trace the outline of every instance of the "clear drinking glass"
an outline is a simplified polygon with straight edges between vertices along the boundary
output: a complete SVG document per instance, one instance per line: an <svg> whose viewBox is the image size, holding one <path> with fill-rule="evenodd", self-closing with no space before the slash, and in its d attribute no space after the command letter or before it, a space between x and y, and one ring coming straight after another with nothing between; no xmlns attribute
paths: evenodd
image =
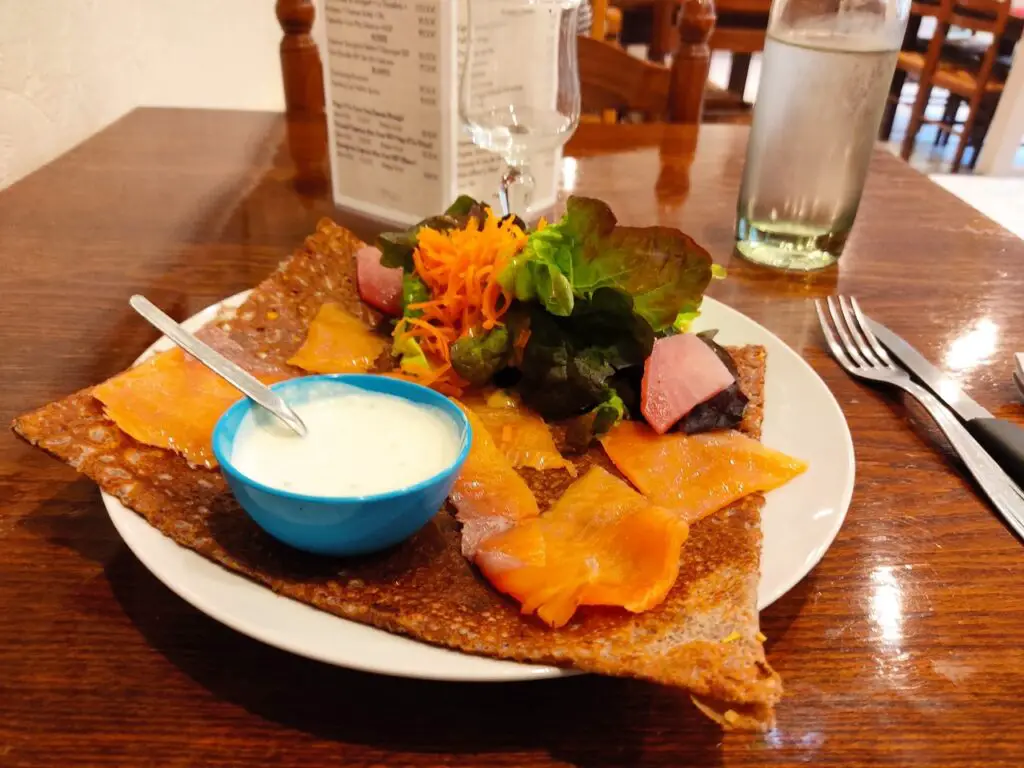
<svg viewBox="0 0 1024 768"><path fill-rule="evenodd" d="M475 145L501 155L507 165L500 181L500 199L507 212L528 213L535 185L529 162L539 153L558 151L571 136L580 120L580 89L577 59L577 29L580 0L467 0L466 56L460 85L460 116Z"/></svg>
<svg viewBox="0 0 1024 768"><path fill-rule="evenodd" d="M909 13L910 0L775 0L771 9L759 87L738 206L737 250L756 263L796 270L813 270L833 264L840 256L857 213L869 163Z"/></svg>

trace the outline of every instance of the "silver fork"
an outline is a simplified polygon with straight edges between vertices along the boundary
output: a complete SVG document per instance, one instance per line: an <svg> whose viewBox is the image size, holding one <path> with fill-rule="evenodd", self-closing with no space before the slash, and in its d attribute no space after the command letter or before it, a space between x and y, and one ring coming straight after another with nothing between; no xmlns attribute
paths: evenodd
<svg viewBox="0 0 1024 768"><path fill-rule="evenodd" d="M1024 494L950 412L935 396L912 380L907 372L893 363L889 355L873 334L855 298L840 296L814 302L824 336L834 358L851 376L895 386L907 392L921 403L946 436L975 480L1013 530L1024 539Z"/></svg>

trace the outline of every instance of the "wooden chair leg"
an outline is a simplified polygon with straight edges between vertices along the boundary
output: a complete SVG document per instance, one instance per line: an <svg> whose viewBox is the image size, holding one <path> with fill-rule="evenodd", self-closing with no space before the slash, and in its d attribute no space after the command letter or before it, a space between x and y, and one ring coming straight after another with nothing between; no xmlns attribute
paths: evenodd
<svg viewBox="0 0 1024 768"><path fill-rule="evenodd" d="M280 54L286 107L288 144L296 170L296 184L301 190L318 193L327 183L327 131L322 66L318 50L311 34L315 11L312 0L276 0L276 13L284 34L280 46Z"/></svg>
<svg viewBox="0 0 1024 768"><path fill-rule="evenodd" d="M974 172L980 152L981 147L983 143L981 140L973 144L973 152L970 160L968 164L968 169Z"/></svg>
<svg viewBox="0 0 1024 768"><path fill-rule="evenodd" d="M888 141L891 135L896 112L901 94L906 80L906 71L899 69L895 69L890 87L889 96L883 115L879 131L879 140L884 141Z"/></svg>
<svg viewBox="0 0 1024 768"><path fill-rule="evenodd" d="M315 12L313 0L276 0L276 13L284 34L280 46L280 51L286 108L287 114L323 114L325 102L321 62L317 46L311 35Z"/></svg>
<svg viewBox="0 0 1024 768"><path fill-rule="evenodd" d="M623 20L621 9L614 7L610 7L607 11L605 37L606 41L618 43L621 35Z"/></svg>
<svg viewBox="0 0 1024 768"><path fill-rule="evenodd" d="M981 101L985 93L979 88L977 92L971 97L969 104L969 113L963 128L958 145L957 151L952 164L951 173L958 173L961 167L964 154L971 137L977 118Z"/></svg>
<svg viewBox="0 0 1024 768"><path fill-rule="evenodd" d="M945 147L948 143L956 123L956 119L960 108L964 101L961 97L951 94L946 106L946 112L943 119L943 123L950 129L947 131L940 131L938 144Z"/></svg>
<svg viewBox="0 0 1024 768"><path fill-rule="evenodd" d="M737 53L733 53L731 57L730 72L727 90L737 95L741 102L743 99L750 66L752 58L751 54Z"/></svg>
<svg viewBox="0 0 1024 768"><path fill-rule="evenodd" d="M648 59L654 63L663 64L667 55L674 53L676 49L677 39L675 28L675 15L679 0L658 0L653 7L653 20L651 38L648 50Z"/></svg>
<svg viewBox="0 0 1024 768"><path fill-rule="evenodd" d="M977 136L973 138L971 142L974 150L968 166L970 170L974 171L983 146L986 140L995 110L998 105L1000 94L991 94L982 99L981 109L983 114L978 116L982 123L976 129Z"/></svg>
<svg viewBox="0 0 1024 768"><path fill-rule="evenodd" d="M954 124L957 111L959 106L956 102L957 97L950 93L944 106L944 113L940 125L940 130L937 130L933 142L933 146L939 146L945 143L948 138L949 133L941 128L951 129Z"/></svg>
<svg viewBox="0 0 1024 768"><path fill-rule="evenodd" d="M927 107L931 89L931 83L922 78L919 82L918 93L914 103L907 131L901 146L901 158L908 162L914 150L917 134L922 126L925 112Z"/></svg>
<svg viewBox="0 0 1024 768"><path fill-rule="evenodd" d="M684 0L677 29L678 39L676 54L672 63L671 72L670 98L668 120L673 123L700 124L702 115L705 91L710 63L710 50L708 42L713 32L716 20L713 0Z"/></svg>
<svg viewBox="0 0 1024 768"><path fill-rule="evenodd" d="M592 11L592 26L590 32L590 36L598 40L604 41L607 37L607 19L609 7L608 0L591 0L590 3Z"/></svg>

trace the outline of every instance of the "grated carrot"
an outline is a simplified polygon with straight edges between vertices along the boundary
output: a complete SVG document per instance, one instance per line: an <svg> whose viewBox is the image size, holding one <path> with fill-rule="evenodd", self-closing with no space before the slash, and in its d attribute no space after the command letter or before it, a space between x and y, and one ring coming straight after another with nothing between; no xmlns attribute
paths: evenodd
<svg viewBox="0 0 1024 768"><path fill-rule="evenodd" d="M517 366L521 366L525 350L531 334L530 328L527 326L519 331L513 345L513 365Z"/></svg>
<svg viewBox="0 0 1024 768"><path fill-rule="evenodd" d="M418 232L418 245L412 256L415 270L431 292L431 300L410 305L409 309L422 313L419 317L401 319L394 330L394 339L414 338L430 361L430 369L415 374L416 380L448 394L459 395L468 385L451 366L450 346L460 338L497 327L511 304L512 296L501 287L498 278L510 261L525 245L527 234L510 219L505 221L489 215L482 226L475 217L461 230L438 231L424 228Z"/></svg>

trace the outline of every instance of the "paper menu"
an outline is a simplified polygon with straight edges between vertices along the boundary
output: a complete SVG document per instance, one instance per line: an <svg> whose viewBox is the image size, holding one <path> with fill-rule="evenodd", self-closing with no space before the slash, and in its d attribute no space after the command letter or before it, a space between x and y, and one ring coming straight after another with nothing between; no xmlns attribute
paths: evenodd
<svg viewBox="0 0 1024 768"><path fill-rule="evenodd" d="M467 0L323 0L322 45L334 203L389 222L411 224L446 208L459 194L469 194L497 206L497 188L504 161L496 154L476 147L463 132L458 110L459 74L464 59ZM529 67L505 67L499 79L482 85L507 90L537 87L549 88L554 99L555 47L551 44L548 61L534 59ZM550 206L555 198L559 152L548 151L531 156L531 170L536 181L531 210ZM509 45L508 24L498 32L494 45Z"/></svg>

